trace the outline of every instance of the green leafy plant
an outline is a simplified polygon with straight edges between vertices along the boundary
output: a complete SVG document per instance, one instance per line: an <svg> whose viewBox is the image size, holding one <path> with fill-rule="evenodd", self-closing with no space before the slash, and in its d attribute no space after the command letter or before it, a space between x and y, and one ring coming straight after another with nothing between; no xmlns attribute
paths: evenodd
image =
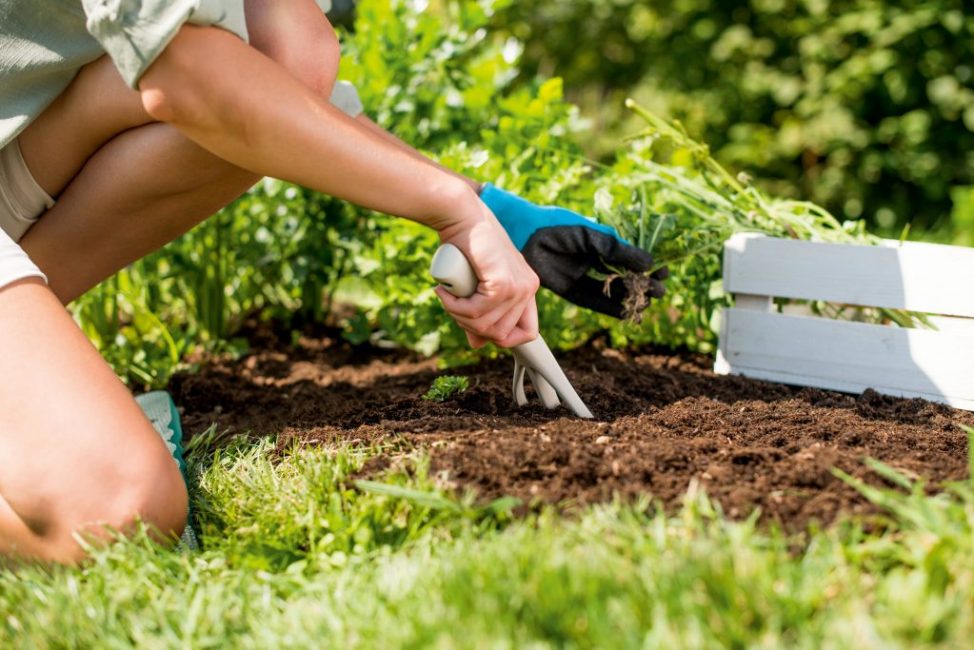
<svg viewBox="0 0 974 650"><path fill-rule="evenodd" d="M428 392L422 398L430 401L443 402L464 392L469 389L469 379L464 376L452 376L448 375L437 377L433 382L431 387Z"/></svg>
<svg viewBox="0 0 974 650"><path fill-rule="evenodd" d="M670 122L630 100L626 105L645 122L645 128L631 139L631 149L620 156L614 167L597 179L596 209L626 237L655 255L658 267L669 266L678 292L660 304L692 295L693 303L680 302L681 310L700 311L699 316L712 323L727 300L718 286L723 243L735 233L750 232L811 241L857 244L877 244L880 239L866 232L864 221L840 221L825 209L809 201L775 198L760 190L746 173L733 174L714 158L708 146L692 138L679 121ZM916 321L910 314L891 309L865 313L865 317L911 327ZM627 307L631 316L638 318L649 305L641 299L644 291L630 291L636 298ZM818 303L813 308L836 316L842 308ZM626 282L639 290L644 277L625 277Z"/></svg>
<svg viewBox="0 0 974 650"><path fill-rule="evenodd" d="M634 167L626 180L637 188L638 219L616 219L616 224L631 238L649 251L656 251L661 263L675 263L721 246L728 237L736 232L749 231L809 240L852 243L876 243L878 239L866 233L863 222L841 222L829 212L811 202L773 198L755 187L747 173L733 175L713 157L708 146L693 139L679 121L669 122L629 99L626 105L645 121L647 128L630 139L634 144L633 153L629 158Z"/></svg>

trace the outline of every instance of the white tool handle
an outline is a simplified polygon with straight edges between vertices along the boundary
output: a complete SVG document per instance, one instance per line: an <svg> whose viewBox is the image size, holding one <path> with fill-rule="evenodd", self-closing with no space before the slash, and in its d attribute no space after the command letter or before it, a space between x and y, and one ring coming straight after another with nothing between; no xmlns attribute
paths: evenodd
<svg viewBox="0 0 974 650"><path fill-rule="evenodd" d="M473 269L460 249L451 244L444 244L435 252L430 269L430 275L450 293L459 298L468 298L476 292L479 281Z"/></svg>
<svg viewBox="0 0 974 650"><path fill-rule="evenodd" d="M516 359L516 364L528 371L543 402L549 409L558 406L558 395L577 416L591 419L593 415L579 397L544 340L540 336L533 341L514 347L512 351ZM465 298L474 294L479 283L475 273L462 251L451 244L445 244L438 249L433 259L430 270L432 277L456 297ZM523 396L523 373L516 366L514 387L515 395L519 402Z"/></svg>

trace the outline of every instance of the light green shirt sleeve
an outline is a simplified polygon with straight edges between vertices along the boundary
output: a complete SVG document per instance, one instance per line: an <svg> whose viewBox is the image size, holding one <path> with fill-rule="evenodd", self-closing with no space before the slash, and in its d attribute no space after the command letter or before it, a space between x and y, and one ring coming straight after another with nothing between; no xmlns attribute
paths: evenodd
<svg viewBox="0 0 974 650"><path fill-rule="evenodd" d="M129 87L136 88L140 78L167 46L185 23L219 27L235 33L244 40L248 40L243 0L82 0L87 19L87 29L109 55Z"/></svg>

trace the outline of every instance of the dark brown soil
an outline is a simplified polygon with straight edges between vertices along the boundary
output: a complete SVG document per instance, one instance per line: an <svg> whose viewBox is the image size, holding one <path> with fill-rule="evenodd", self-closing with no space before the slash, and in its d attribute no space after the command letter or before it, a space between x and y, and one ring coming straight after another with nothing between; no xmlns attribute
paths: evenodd
<svg viewBox="0 0 974 650"><path fill-rule="evenodd" d="M861 462L874 456L911 476L928 478L932 485L967 477L967 439L958 424L974 425L974 415L922 401L887 398L871 392L855 396L713 375L707 357L652 351L624 353L596 344L560 357L567 373L598 419L588 422L538 407L514 408L509 390L513 363L509 357L444 373L435 362L400 353L354 348L327 336L306 337L291 347L266 334L254 338L252 353L237 361L209 361L200 372L176 377L171 388L184 413L187 434L198 433L214 423L232 433L279 435L282 445L308 441L386 442L390 452L370 465L373 472L396 462L403 452L420 446L430 451L434 469L459 489L475 489L484 500L510 494L528 503L584 504L648 494L668 506L678 505L691 482L696 480L734 518L746 517L758 506L764 521L797 531L813 520L826 525L843 513L869 515L876 510L832 474L832 467L881 483ZM469 375L469 391L443 404L420 399L438 374Z"/></svg>

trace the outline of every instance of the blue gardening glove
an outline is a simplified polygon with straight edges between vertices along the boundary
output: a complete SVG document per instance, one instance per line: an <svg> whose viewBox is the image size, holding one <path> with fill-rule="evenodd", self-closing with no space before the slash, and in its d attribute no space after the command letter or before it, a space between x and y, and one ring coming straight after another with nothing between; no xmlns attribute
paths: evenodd
<svg viewBox="0 0 974 650"><path fill-rule="evenodd" d="M669 275L665 268L653 273L641 289L645 295L634 300L630 299L628 284L620 277L608 284L589 275L590 270L608 276L617 271L629 271L640 275L653 268L653 258L649 253L624 241L613 228L598 224L570 210L554 207L541 207L487 183L481 193L481 199L495 215L515 245L538 276L542 285L574 304L618 318L636 315L628 313L627 305L648 305L650 299L663 297L665 290L662 281Z"/></svg>

